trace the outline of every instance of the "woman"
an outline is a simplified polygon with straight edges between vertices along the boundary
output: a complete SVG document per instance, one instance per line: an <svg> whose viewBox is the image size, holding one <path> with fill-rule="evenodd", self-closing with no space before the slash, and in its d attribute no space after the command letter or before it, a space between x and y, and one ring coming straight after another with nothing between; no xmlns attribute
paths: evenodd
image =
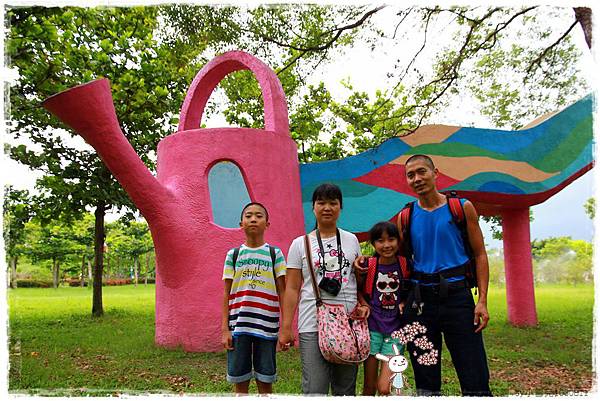
<svg viewBox="0 0 600 401"><path fill-rule="evenodd" d="M302 390L304 394L328 394L330 385L332 395L355 395L357 365L348 365L334 364L325 360L321 354L318 343L317 315L313 288L305 250L304 236L300 236L293 241L288 254L286 289L283 306L283 323L279 339L280 345L285 346L293 342L292 321L296 307L299 303L298 327L300 351L302 363ZM344 304L348 313L355 309L357 302L357 283L352 267L354 261L360 254L360 247L356 236L337 227L337 223L342 207L342 194L340 188L332 184L323 184L315 189L312 196L313 212L316 218L316 229L309 234L313 267L324 302ZM366 318L369 310L367 306L359 306L355 312L357 318Z"/></svg>

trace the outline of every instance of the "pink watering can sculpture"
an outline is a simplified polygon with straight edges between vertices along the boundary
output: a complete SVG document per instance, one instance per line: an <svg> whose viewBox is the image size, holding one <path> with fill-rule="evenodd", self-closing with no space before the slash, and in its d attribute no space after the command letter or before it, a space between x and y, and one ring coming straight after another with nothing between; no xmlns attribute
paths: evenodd
<svg viewBox="0 0 600 401"><path fill-rule="evenodd" d="M178 131L160 141L157 152L158 160L156 177L147 169L121 131L115 112L108 80L102 79L73 88L47 99L43 105L93 146L107 166L129 195L149 224L156 251L156 325L155 340L158 345L169 347L183 346L186 351L220 351L221 313L223 295L222 268L227 250L242 243L245 238L241 229L223 227L215 223L209 183L209 172L219 162L231 162L239 168L250 200L264 203L271 217L271 224L266 233L266 240L282 248L285 254L293 238L304 233L304 225L296 144L290 137L285 96L278 78L268 66L246 52L234 51L218 56L206 65L195 77L182 106ZM253 72L261 87L264 104L264 130L245 128L199 128L206 103L218 83L229 73L246 69Z"/></svg>

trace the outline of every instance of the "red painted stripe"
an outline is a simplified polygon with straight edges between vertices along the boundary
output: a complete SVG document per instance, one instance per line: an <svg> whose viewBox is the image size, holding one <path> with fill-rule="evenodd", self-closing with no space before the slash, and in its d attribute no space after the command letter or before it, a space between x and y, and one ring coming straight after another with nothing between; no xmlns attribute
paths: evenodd
<svg viewBox="0 0 600 401"><path fill-rule="evenodd" d="M511 211L518 208L525 208L542 203L563 189L568 185L589 171L594 167L595 163L592 162L582 168L558 185L542 192L527 194L507 194L492 192L483 192L463 190L455 190L460 198L465 198L473 203L478 214L482 216L496 216L502 214L505 209ZM358 232L353 232L357 237L360 242L368 241L368 232ZM395 224L399 213L397 213L388 220ZM414 197L414 192L410 195Z"/></svg>
<svg viewBox="0 0 600 401"><path fill-rule="evenodd" d="M277 295L273 295L264 293L262 292L251 290L244 290L246 291L241 291L234 294L230 294L229 296L229 300L231 300L235 298L246 296L250 296L257 297L273 301L277 301L279 300Z"/></svg>
<svg viewBox="0 0 600 401"><path fill-rule="evenodd" d="M273 312L278 312L280 307L276 306L270 306L262 304L263 303L248 301L244 301L240 302L229 305L229 310L245 306L258 308Z"/></svg>
<svg viewBox="0 0 600 401"><path fill-rule="evenodd" d="M411 196L415 197L414 191L409 186L405 178L406 176L405 165L389 163L377 168L361 176L351 179L355 181L381 188L385 188ZM439 172L436 181L436 185L439 190L442 190L461 182L451 177Z"/></svg>

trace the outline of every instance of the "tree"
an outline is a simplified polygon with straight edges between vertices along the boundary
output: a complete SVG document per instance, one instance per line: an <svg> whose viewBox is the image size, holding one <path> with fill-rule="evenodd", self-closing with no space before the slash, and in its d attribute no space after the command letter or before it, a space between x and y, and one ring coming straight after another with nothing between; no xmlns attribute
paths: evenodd
<svg viewBox="0 0 600 401"><path fill-rule="evenodd" d="M148 226L146 222L128 221L124 223L118 222L112 225L111 229L107 238L107 246L111 251L132 259L134 263L133 269L134 283L137 287L141 264L140 257L153 249L153 245Z"/></svg>
<svg viewBox="0 0 600 401"><path fill-rule="evenodd" d="M57 288L60 282L60 266L69 256L81 251L82 247L74 240L71 225L56 221L43 225L37 220L32 220L26 224L26 243L24 251L35 261L52 260L52 267L53 287Z"/></svg>
<svg viewBox="0 0 600 401"><path fill-rule="evenodd" d="M572 44L573 28L579 25L588 33L590 9L554 8L533 6L520 8L480 7L387 8L384 12L389 15L397 15L393 37L387 40L407 41L403 34L418 32L422 41L413 54L398 59L388 74L390 86L377 95L374 101L362 99L360 104L374 106L362 111L365 120L372 122L366 128L367 147L376 145L384 138L412 132L445 106L471 95L481 103L482 113L490 117L498 127L518 127L579 97L581 92L589 90L589 85L579 77L575 61L582 55ZM373 16L382 13L383 7L369 9L355 8L362 13L343 20L328 18L332 23L321 28L317 25L309 30L307 35L293 34L302 24L279 8L259 9L252 16L265 15L271 20L280 20L285 29L276 29L277 23L270 25L262 23L259 17L255 23L240 21L232 17L231 22L250 43L258 43L257 49L262 50L261 43L275 44L282 53L303 57L330 52L345 40L356 40L359 29L375 50L381 43L368 33L382 34L372 21ZM260 124L262 117L260 108L239 102L239 95L227 91L230 102L229 114L242 117L245 124ZM442 31L442 35L453 39L438 49L430 37L435 31ZM374 127L383 122L386 126L387 136L380 138L370 138ZM433 63L424 63L419 59L433 45ZM399 105L385 113L379 112L393 101ZM332 8L316 9L323 15ZM201 18L201 12L188 13ZM287 64L277 72L287 71ZM353 32L349 38L341 33ZM231 15L238 15L229 8ZM284 90L290 91L284 82ZM194 27L201 24L187 24Z"/></svg>
<svg viewBox="0 0 600 401"><path fill-rule="evenodd" d="M593 220L595 216L595 198L592 197L588 199L587 200L583 206L586 213L591 220Z"/></svg>
<svg viewBox="0 0 600 401"><path fill-rule="evenodd" d="M574 240L569 237L551 237L543 240L534 240L532 243L532 253L534 260L534 265L536 281L554 283L563 283L576 284L592 281L592 269L593 265L592 258L593 247L589 242L581 240Z"/></svg>
<svg viewBox="0 0 600 401"><path fill-rule="evenodd" d="M11 288L17 288L17 280L16 276L17 272L18 257L24 252L23 243L25 239L25 225L31 220L33 213L31 202L31 198L27 190L16 190L11 186L5 186L4 191L3 214L3 231L4 245L10 268L10 284Z"/></svg>
<svg viewBox="0 0 600 401"><path fill-rule="evenodd" d="M129 199L93 151L74 144L78 142L62 130L63 126L40 107L40 102L49 96L68 88L102 76L111 79L116 111L123 131L142 159L152 169L154 165L153 153L159 140L173 130L173 113L181 104L183 95L195 71L194 58L203 48L203 44L160 43L152 36L158 25L158 9L153 7L109 8L52 8L9 8L7 14L10 24L6 55L19 74L18 82L10 88L11 122L14 138L27 138L37 146L30 148L24 145L10 146L10 157L44 173L37 183L38 188L49 201L44 209L46 221L77 212L82 214L88 207L95 208L94 249L94 284L92 314L97 317L103 314L102 297L102 284L104 232L104 216L108 209L135 210Z"/></svg>
<svg viewBox="0 0 600 401"><path fill-rule="evenodd" d="M80 286L84 287L86 275L91 283L92 280L91 261L94 257L94 225L95 227L94 216L90 213L85 213L80 218L73 222L72 227L72 235L73 239L79 246L81 259L80 278Z"/></svg>
<svg viewBox="0 0 600 401"><path fill-rule="evenodd" d="M223 6L175 5L161 9L166 21L165 41L209 41L216 52L232 49L244 50L259 57L275 70L282 85L288 102L291 135L298 145L301 161L321 160L344 157L348 152L343 147L348 136L342 131L335 132L334 123L325 112L331 107L331 97L323 84L308 86L306 80L316 69L360 39L372 42L378 34L371 23L372 16L384 7L299 5L289 6L261 6L254 8ZM263 127L263 108L260 89L256 81L248 71L239 71L228 76L220 85L227 98L227 108L221 111L230 125L258 128ZM216 111L215 104L209 103L207 113ZM322 133L331 134L331 139L323 137Z"/></svg>

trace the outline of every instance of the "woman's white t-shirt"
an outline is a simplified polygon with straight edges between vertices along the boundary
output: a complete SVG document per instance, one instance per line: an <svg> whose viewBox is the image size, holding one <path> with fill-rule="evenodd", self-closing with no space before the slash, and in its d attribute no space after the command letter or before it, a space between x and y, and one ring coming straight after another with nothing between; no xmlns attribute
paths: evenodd
<svg viewBox="0 0 600 401"><path fill-rule="evenodd" d="M353 262L361 254L359 242L354 234L340 229L340 235L342 251L342 265L340 269L339 263L336 236L321 239L325 253L324 258L321 253L317 239L314 233L309 235L311 246L311 254L316 275L317 285L325 274L327 277L341 279L342 287L336 297L321 289L321 297L324 302L345 305L347 312L351 312L357 304L357 284L353 269ZM305 252L304 236L300 236L292 242L288 254L287 269L302 269L303 282L300 294L298 322L299 333L318 331L316 316L315 296Z"/></svg>

